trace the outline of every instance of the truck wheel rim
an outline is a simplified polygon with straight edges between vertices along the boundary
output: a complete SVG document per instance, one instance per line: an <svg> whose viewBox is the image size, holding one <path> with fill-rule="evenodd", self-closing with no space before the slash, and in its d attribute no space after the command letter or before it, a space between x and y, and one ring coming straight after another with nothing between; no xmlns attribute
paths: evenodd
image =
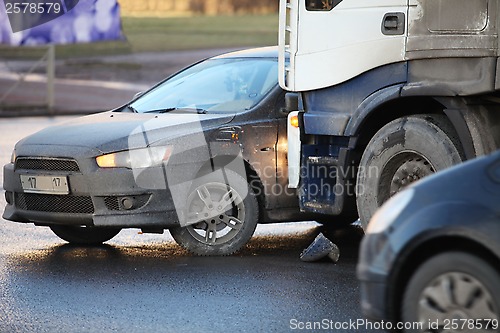
<svg viewBox="0 0 500 333"><path fill-rule="evenodd" d="M381 173L379 185L379 200L378 204L381 205L392 196L405 188L412 183L417 181L435 172L435 168L425 156L413 151L404 151L392 157L385 165Z"/></svg>

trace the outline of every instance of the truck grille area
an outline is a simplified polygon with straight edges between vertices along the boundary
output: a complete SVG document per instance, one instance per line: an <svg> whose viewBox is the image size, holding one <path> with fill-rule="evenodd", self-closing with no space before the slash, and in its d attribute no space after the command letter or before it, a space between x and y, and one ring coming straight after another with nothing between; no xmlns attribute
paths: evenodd
<svg viewBox="0 0 500 333"><path fill-rule="evenodd" d="M15 169L32 170L60 171L73 172L79 172L80 169L76 161L71 159L53 158L44 158L22 157L17 157L15 165Z"/></svg>
<svg viewBox="0 0 500 333"><path fill-rule="evenodd" d="M59 213L80 214L94 214L94 208L92 200L90 196L53 195L26 193L15 193L15 203L18 208L22 210Z"/></svg>

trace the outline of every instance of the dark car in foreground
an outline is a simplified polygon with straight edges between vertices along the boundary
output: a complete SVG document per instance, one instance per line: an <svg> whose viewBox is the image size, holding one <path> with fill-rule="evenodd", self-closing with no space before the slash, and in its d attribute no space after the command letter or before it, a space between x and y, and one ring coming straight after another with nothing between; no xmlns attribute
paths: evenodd
<svg viewBox="0 0 500 333"><path fill-rule="evenodd" d="M361 281L362 293L362 308L365 315L371 319L388 321L396 327L397 323L408 332L500 332L500 151L487 156L476 159L424 179L395 196L382 206L369 223L367 232L362 242L357 274Z"/></svg>
<svg viewBox="0 0 500 333"><path fill-rule="evenodd" d="M285 93L277 84L277 48L262 48L214 57L190 66L141 94L129 103L112 111L84 117L45 129L18 142L13 153L11 162L4 167L4 186L7 204L3 217L8 220L50 227L55 234L68 242L82 244L102 243L112 238L123 228L140 228L143 232L162 233L167 228L179 244L198 255L228 255L240 249L251 237L258 222L294 221L300 219L296 194L287 188L286 154L287 150L286 131Z"/></svg>

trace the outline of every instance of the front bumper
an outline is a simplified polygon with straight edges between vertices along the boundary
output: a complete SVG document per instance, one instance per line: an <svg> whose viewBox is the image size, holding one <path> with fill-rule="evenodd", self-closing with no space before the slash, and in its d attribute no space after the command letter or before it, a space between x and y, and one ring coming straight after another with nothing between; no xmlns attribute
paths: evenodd
<svg viewBox="0 0 500 333"><path fill-rule="evenodd" d="M361 304L363 315L371 320L380 321L391 321L390 299L389 295L390 287L389 280L390 268L394 261L394 254L385 234L379 233L377 234L368 234L364 236L360 248L359 260L357 267L357 276L360 281L361 291Z"/></svg>
<svg viewBox="0 0 500 333"><path fill-rule="evenodd" d="M386 296L387 294L387 284L384 282L374 281L379 279L373 279L368 278L364 280L360 278L361 306L362 312L364 316L372 320L379 321L387 321L389 316L388 316ZM360 269L358 265L358 275L365 275L361 273L364 269Z"/></svg>
<svg viewBox="0 0 500 333"><path fill-rule="evenodd" d="M138 228L167 228L179 225L179 221L170 191L164 179L158 179L157 182L146 188L139 186L137 176L129 169L99 169L92 158L77 162L80 168L78 172L16 169L13 163L7 164L4 168L4 188L6 192L7 205L2 218L12 221L48 225L55 224L101 226L125 228L129 227ZM67 176L69 189L69 195L36 194L24 192L20 178L23 175L48 175ZM160 167L145 170L140 175L144 180L163 173Z"/></svg>

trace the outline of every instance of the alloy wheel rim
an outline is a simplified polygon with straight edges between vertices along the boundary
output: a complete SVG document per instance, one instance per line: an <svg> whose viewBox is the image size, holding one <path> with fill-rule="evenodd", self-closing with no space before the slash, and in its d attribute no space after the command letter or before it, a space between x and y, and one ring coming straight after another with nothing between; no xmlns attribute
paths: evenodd
<svg viewBox="0 0 500 333"><path fill-rule="evenodd" d="M187 230L195 239L204 244L211 245L218 245L226 243L235 237L241 229L245 220L245 208L243 199L235 189L226 184L213 182L201 185L196 188L188 197L187 203L188 211L188 223Z"/></svg>

